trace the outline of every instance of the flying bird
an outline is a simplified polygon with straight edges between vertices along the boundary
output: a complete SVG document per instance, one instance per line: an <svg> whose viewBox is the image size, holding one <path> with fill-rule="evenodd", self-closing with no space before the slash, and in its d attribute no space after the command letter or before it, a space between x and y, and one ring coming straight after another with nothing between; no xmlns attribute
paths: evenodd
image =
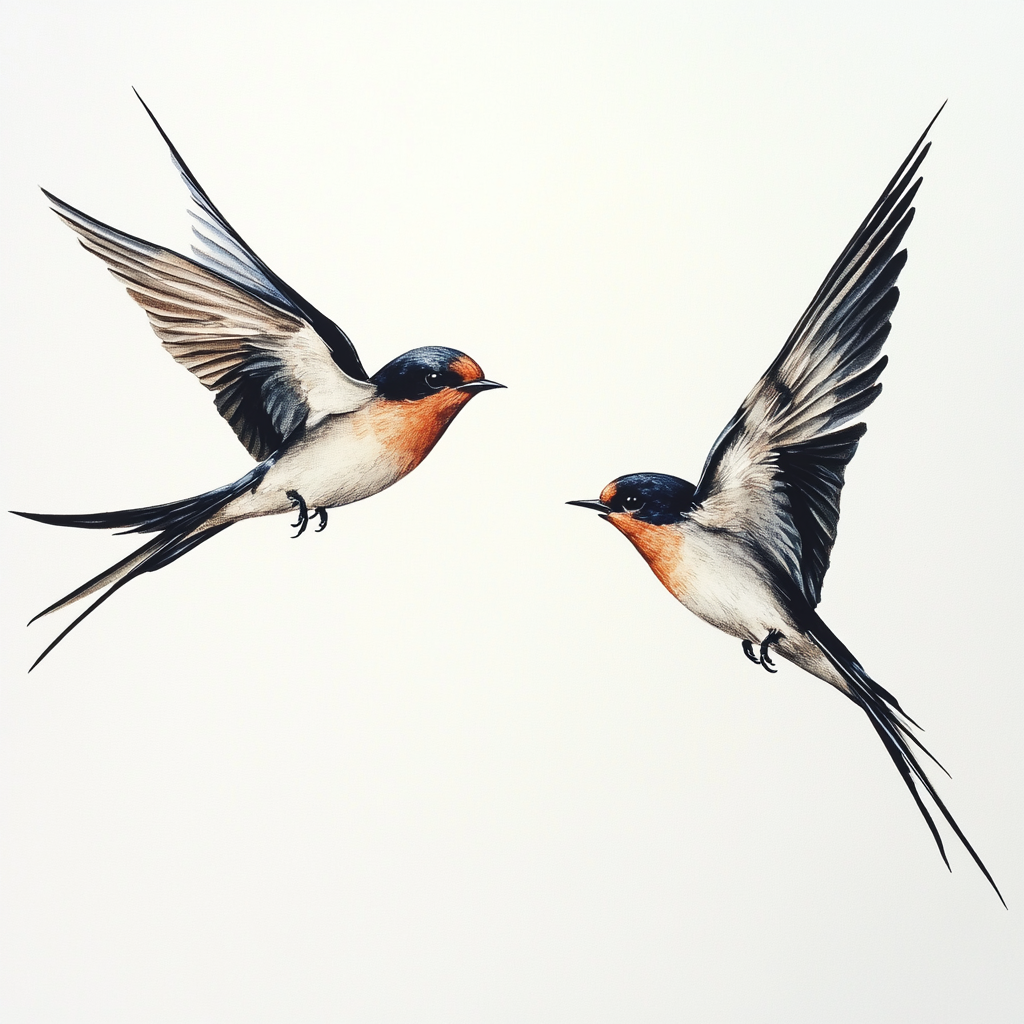
<svg viewBox="0 0 1024 1024"><path fill-rule="evenodd" d="M450 347L420 347L402 354L369 376L347 334L281 279L251 249L215 206L140 96L139 100L163 139L191 197L190 213L196 240L190 258L120 231L83 213L44 190L56 214L76 232L83 247L99 257L144 311L166 350L215 394L214 403L258 465L232 483L193 497L163 505L87 515L15 513L26 518L60 526L157 535L127 557L43 610L32 621L101 591L105 592L55 638L31 666L30 671L82 620L119 589L139 575L160 569L235 523L251 517L297 512L296 538L304 532L312 513L318 518L317 533L327 526L329 509L364 499L394 484L422 462L457 415L475 394L504 386L488 379L473 358Z"/></svg>
<svg viewBox="0 0 1024 1024"><path fill-rule="evenodd" d="M774 673L774 653L837 688L867 714L925 819L945 863L950 867L939 832L918 787L928 795L1002 900L991 875L947 809L921 765L922 752L942 768L911 731L915 724L895 698L874 680L816 612L837 529L844 474L867 428L863 422L849 424L877 398L888 356L880 355L899 296L896 282L908 256L899 247L915 213L912 203L923 179L915 176L931 145L925 142L934 117L823 281L780 352L713 444L697 484L662 473L637 473L616 478L604 488L599 498L568 502L596 511L629 539L668 591L695 615L740 641L746 658Z"/></svg>

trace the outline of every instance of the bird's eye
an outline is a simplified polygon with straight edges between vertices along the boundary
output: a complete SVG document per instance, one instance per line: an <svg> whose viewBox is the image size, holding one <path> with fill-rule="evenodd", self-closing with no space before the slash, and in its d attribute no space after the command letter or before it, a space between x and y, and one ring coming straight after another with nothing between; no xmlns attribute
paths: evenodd
<svg viewBox="0 0 1024 1024"><path fill-rule="evenodd" d="M442 374L438 372L431 372L426 375L425 380L428 386L433 389L440 389L443 385Z"/></svg>
<svg viewBox="0 0 1024 1024"><path fill-rule="evenodd" d="M626 511L633 512L638 511L642 508L644 503L641 502L639 497L635 495L627 495L622 500L623 507Z"/></svg>

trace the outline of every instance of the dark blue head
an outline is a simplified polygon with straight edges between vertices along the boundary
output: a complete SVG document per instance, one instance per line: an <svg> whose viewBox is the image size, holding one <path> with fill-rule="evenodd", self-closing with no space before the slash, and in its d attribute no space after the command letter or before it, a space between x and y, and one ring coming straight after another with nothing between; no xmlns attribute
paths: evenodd
<svg viewBox="0 0 1024 1024"><path fill-rule="evenodd" d="M382 398L395 401L414 401L426 398L446 389L454 389L468 395L481 391L505 386L485 379L481 367L466 354L450 348L435 346L429 346L408 351L385 365L370 378Z"/></svg>
<svg viewBox="0 0 1024 1024"><path fill-rule="evenodd" d="M567 503L597 510L606 516L616 513L627 513L634 519L654 525L665 525L678 522L692 509L692 501L696 488L690 482L670 475L654 473L639 473L619 477L604 488L599 499L576 500Z"/></svg>

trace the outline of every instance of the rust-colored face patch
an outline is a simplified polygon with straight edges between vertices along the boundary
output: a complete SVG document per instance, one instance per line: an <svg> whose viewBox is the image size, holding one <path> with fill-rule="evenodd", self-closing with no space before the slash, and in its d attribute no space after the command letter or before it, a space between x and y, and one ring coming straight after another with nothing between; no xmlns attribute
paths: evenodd
<svg viewBox="0 0 1024 1024"><path fill-rule="evenodd" d="M629 512L609 513L606 518L630 540L649 565L657 577L668 590L678 597L683 585L680 575L682 569L683 535L671 526L651 524L634 518ZM607 500L603 492L600 500Z"/></svg>
<svg viewBox="0 0 1024 1024"><path fill-rule="evenodd" d="M600 500L606 504L610 504L614 498L617 492L617 485L615 481L613 481L606 486L602 491L600 495Z"/></svg>
<svg viewBox="0 0 1024 1024"><path fill-rule="evenodd" d="M417 401L377 401L370 406L370 426L390 456L396 459L403 475L416 467L429 453L460 410L472 398L471 394L451 389L444 389Z"/></svg>
<svg viewBox="0 0 1024 1024"><path fill-rule="evenodd" d="M459 375L464 383L484 379L484 374L482 369L473 359L468 356L463 354L454 359L450 365L449 369Z"/></svg>

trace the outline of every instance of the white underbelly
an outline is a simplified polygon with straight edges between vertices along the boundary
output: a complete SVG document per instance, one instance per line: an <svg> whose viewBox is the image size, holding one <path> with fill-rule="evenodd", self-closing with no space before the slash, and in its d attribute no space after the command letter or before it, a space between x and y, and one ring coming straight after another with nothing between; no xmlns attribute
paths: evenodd
<svg viewBox="0 0 1024 1024"><path fill-rule="evenodd" d="M726 533L714 533L695 526L684 531L683 563L672 591L679 601L693 613L728 634L758 643L773 629L794 630L791 618L782 606L768 580L767 573L744 545Z"/></svg>
<svg viewBox="0 0 1024 1024"><path fill-rule="evenodd" d="M298 492L309 508L333 508L366 498L390 486L404 475L398 460L391 458L376 436L358 416L347 415L329 418L288 449L268 471L254 493L248 491L230 503L223 511L224 518L229 521L256 516L289 512L296 504L288 492Z"/></svg>

